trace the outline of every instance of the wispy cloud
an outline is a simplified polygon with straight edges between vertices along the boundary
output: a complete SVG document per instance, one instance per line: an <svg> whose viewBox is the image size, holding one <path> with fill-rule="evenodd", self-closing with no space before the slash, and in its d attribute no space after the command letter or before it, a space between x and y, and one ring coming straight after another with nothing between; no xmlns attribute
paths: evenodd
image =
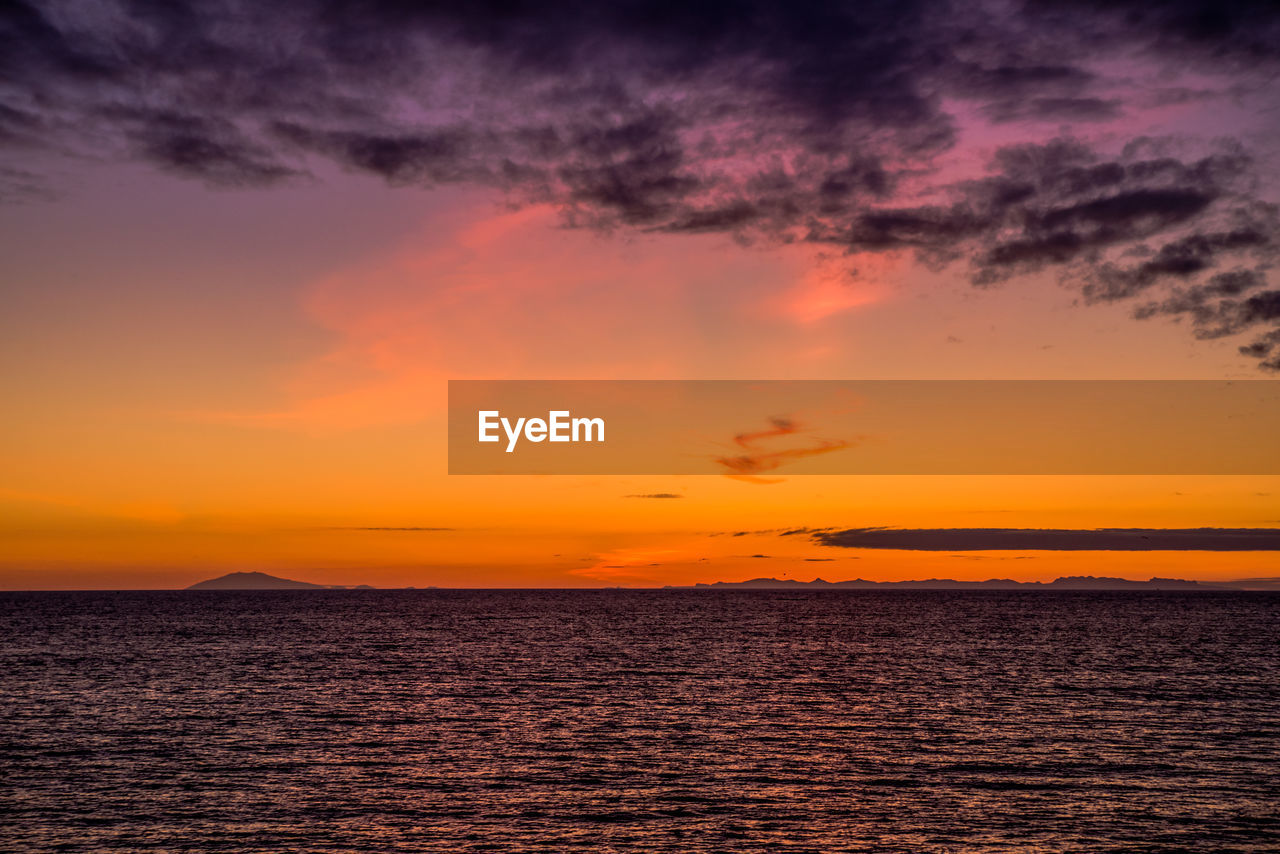
<svg viewBox="0 0 1280 854"><path fill-rule="evenodd" d="M840 439L813 439L805 446L768 451L759 447L760 443L797 434L801 431L801 425L790 417L775 416L767 420L771 427L762 430L739 433L733 437L734 443L747 452L742 454L713 457L714 461L729 471L728 476L746 481L765 484L779 482L778 479L759 477L763 473L774 471L790 461L839 451L853 446L853 441Z"/></svg>

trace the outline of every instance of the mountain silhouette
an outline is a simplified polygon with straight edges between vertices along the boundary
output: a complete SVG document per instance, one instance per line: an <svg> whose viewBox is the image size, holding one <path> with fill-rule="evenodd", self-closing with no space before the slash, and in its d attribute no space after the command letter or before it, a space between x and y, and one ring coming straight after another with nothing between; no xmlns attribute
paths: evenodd
<svg viewBox="0 0 1280 854"><path fill-rule="evenodd" d="M331 589L327 586L277 577L260 572L233 572L223 576L196 583L186 588L188 590L275 590L298 589Z"/></svg>

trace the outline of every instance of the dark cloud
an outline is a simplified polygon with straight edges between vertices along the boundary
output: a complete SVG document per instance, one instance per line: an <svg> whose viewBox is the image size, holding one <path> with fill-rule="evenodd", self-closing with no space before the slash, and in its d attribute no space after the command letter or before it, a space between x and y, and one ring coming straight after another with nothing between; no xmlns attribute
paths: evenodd
<svg viewBox="0 0 1280 854"><path fill-rule="evenodd" d="M1264 370L1273 371L1280 371L1280 329L1276 329L1266 333L1254 341L1239 348L1241 355L1261 360L1260 365Z"/></svg>
<svg viewBox="0 0 1280 854"><path fill-rule="evenodd" d="M1183 289L1175 289L1172 296L1160 302L1147 303L1135 310L1135 316L1144 319L1161 314L1192 317L1197 337L1209 339L1235 334L1255 324L1275 319L1268 307L1271 299L1266 292L1242 301L1235 298L1249 291L1259 289L1267 281L1260 272L1251 270L1222 273L1210 278L1205 284Z"/></svg>
<svg viewBox="0 0 1280 854"><path fill-rule="evenodd" d="M1220 325L1207 331L1202 337L1219 337L1232 334L1262 324L1269 324L1280 321L1280 290L1269 290L1252 295L1243 301L1224 300L1217 305L1216 316L1220 321Z"/></svg>
<svg viewBox="0 0 1280 854"><path fill-rule="evenodd" d="M1026 120L1070 122L1085 122L1104 121L1116 118L1123 112L1119 100L1088 97L1049 98L1018 99L991 103L983 112L993 121L999 123Z"/></svg>
<svg viewBox="0 0 1280 854"><path fill-rule="evenodd" d="M1005 147L983 179L948 185L938 179L938 157L956 146L963 113L998 122L1098 123L1112 121L1136 105L1116 93L1135 89L1100 72L1108 60L1145 60L1231 76L1237 91L1264 87L1280 62L1280 11L1271 3L1074 4L1037 0L1001 9L977 2L755 0L746 4L563 0L544 3L420 3L407 0L314 0L285 4L245 4L222 0L115 0L80 9L10 0L0 12L0 196L15 199L34 183L15 163L35 149L106 159L132 157L174 174L228 187L286 184L325 161L402 186L476 183L506 191L514 201L552 203L572 227L726 234L744 242L812 242L857 251L908 251L935 266L970 258L974 283L987 285L1050 268L1079 284L1088 300L1107 301L1160 291L1166 302L1191 294L1191 316L1217 311L1216 328L1241 331L1272 322L1260 293L1229 306L1204 290L1212 277L1239 270L1267 275L1277 214L1254 197L1255 162L1240 148L1177 154L1166 141L1137 140L1118 155L1068 139ZM1213 91L1170 90L1150 98L1211 97ZM1270 351L1266 333L1247 353Z"/></svg>
<svg viewBox="0 0 1280 854"><path fill-rule="evenodd" d="M652 493L648 494L633 494L624 496L628 498L653 499L681 499L685 496L675 493Z"/></svg>
<svg viewBox="0 0 1280 854"><path fill-rule="evenodd" d="M173 112L115 108L103 112L120 123L134 151L160 168L188 177L199 178L213 185L228 186L259 186L273 184L298 175L299 171L281 163L269 149L250 140L231 121Z"/></svg>
<svg viewBox="0 0 1280 854"><path fill-rule="evenodd" d="M1280 8L1271 0L1176 0L1158 3L1129 0L1027 0L1025 7L1031 17L1043 25L1066 25L1097 45L1121 44L1162 54L1183 57L1184 61L1209 60L1252 64L1280 59Z"/></svg>
<svg viewBox="0 0 1280 854"><path fill-rule="evenodd" d="M782 530L779 535L782 536L795 536L816 533L831 529L821 528L815 528L803 527L801 528L794 528Z"/></svg>
<svg viewBox="0 0 1280 854"><path fill-rule="evenodd" d="M1258 249L1268 242L1261 228L1274 211L1236 194L1249 173L1250 159L1234 145L1207 156L1186 160L1167 156L1145 157L1140 147L1109 161L1078 141L1062 139L1043 145L1009 147L998 152L992 165L997 174L967 186L968 206L983 225L974 263L974 283L988 284L1050 266L1086 262L1081 268L1070 268L1085 278L1084 294L1093 301L1124 298L1166 276L1183 277L1210 267L1221 251ZM1138 270L1116 271L1110 260L1114 255L1146 250L1141 241L1167 236L1172 241L1158 250L1157 257ZM1242 223L1228 233L1197 234L1195 229L1209 229L1220 219Z"/></svg>
<svg viewBox="0 0 1280 854"><path fill-rule="evenodd" d="M1023 99L1045 96L1064 97L1078 96L1096 81L1096 75L1081 67L1069 64L1048 65L1044 64L1009 62L991 65L970 61L957 61L950 69L950 88L959 95L975 99L992 98L994 104L1011 104ZM1006 57L1013 60L1016 55L1010 54Z"/></svg>
<svg viewBox="0 0 1280 854"><path fill-rule="evenodd" d="M321 131L291 122L277 122L271 127L275 134L303 149L327 155L348 168L375 174L392 184L432 184L486 178L486 174L467 167L470 159L467 154L475 144L466 129L446 128L424 133L402 134L343 131Z"/></svg>
<svg viewBox="0 0 1280 854"><path fill-rule="evenodd" d="M711 532L708 536L730 536L735 537L765 535L792 536L815 533L835 529L827 528L777 528L739 531L731 532Z"/></svg>
<svg viewBox="0 0 1280 854"><path fill-rule="evenodd" d="M675 230L710 230L709 225L717 218L727 223L723 215L717 216L690 204L705 187L705 180L686 167L685 151L677 135L677 119L670 115L651 113L621 123L579 131L574 136L570 152L557 170L564 187L564 200L577 224L654 226ZM688 228L680 223L703 223L702 229Z"/></svg>
<svg viewBox="0 0 1280 854"><path fill-rule="evenodd" d="M759 216L761 212L752 204L744 201L740 201L720 207L688 211L679 218L664 224L661 230L669 232L719 232L732 231L749 224Z"/></svg>
<svg viewBox="0 0 1280 854"><path fill-rule="evenodd" d="M988 528L931 529L856 528L818 533L811 538L821 545L848 548L938 551L1038 550L1063 551L1090 550L1122 551L1280 551L1280 529L1237 529L1215 528L1175 529L1010 529Z"/></svg>
<svg viewBox="0 0 1280 854"><path fill-rule="evenodd" d="M853 251L913 250L925 260L945 261L968 256L974 284L987 285L1051 267L1080 278L1087 299L1105 301L1128 298L1153 285L1172 279L1186 280L1215 266L1225 258L1267 261L1275 252L1276 209L1243 193L1252 160L1235 145L1199 158L1142 157L1140 147L1116 159L1106 159L1080 141L1059 138L1048 143L1009 146L996 151L987 177L952 186L950 203L910 207L866 206L845 225L832 219L810 231L810 240L844 243ZM1117 261L1143 252L1152 256L1134 267L1122 267ZM1167 239L1155 250L1144 241Z"/></svg>
<svg viewBox="0 0 1280 854"><path fill-rule="evenodd" d="M1154 292L1164 294L1163 300L1138 307L1134 315L1141 320L1159 316L1190 317L1197 338L1216 338L1278 324L1269 291L1237 298L1265 286L1280 249L1280 209L1251 195L1253 161L1240 147L1229 143L1210 155L1184 159L1148 150L1156 141L1143 141L1111 160L1075 140L1055 140L1046 144L1010 146L996 152L989 176L954 187L955 202L924 208L872 210L855 219L847 239L855 249L912 249L925 261L944 262L967 257L973 283L984 286L1051 269L1063 280L1078 286L1087 302L1115 302ZM1266 336L1256 348L1242 350L1243 356L1265 351L1261 367L1272 369Z"/></svg>
<svg viewBox="0 0 1280 854"><path fill-rule="evenodd" d="M1123 269L1108 265L1098 270L1095 284L1086 289L1087 295L1096 300L1108 301L1132 297L1165 279L1187 279L1212 268L1223 254L1240 250L1259 250L1270 247L1273 237L1260 228L1250 227L1227 232L1196 234L1173 240L1151 253L1149 257L1135 266ZM1217 274L1208 285L1198 287L1197 292L1206 297L1216 295L1229 296L1265 281L1259 272L1249 271Z"/></svg>

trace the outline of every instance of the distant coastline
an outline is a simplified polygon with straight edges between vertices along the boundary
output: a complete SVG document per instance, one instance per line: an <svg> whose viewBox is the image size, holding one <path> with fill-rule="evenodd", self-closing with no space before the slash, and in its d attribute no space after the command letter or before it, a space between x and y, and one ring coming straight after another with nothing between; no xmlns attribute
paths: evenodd
<svg viewBox="0 0 1280 854"><path fill-rule="evenodd" d="M1061 591L1070 590L1229 591L1280 591L1280 577L1264 577L1211 582L1155 577L1145 580L1134 580L1115 577L1065 576L1049 582L1022 582L1010 579L990 579L978 581L933 578L929 579L880 582L860 579L832 582L819 578L809 581L764 577L738 582L701 582L689 585L668 585L659 589L668 590L993 590ZM376 590L371 585L325 585L278 577L260 572L235 572L187 586L186 590L263 591L282 590ZM440 589L407 587L390 589ZM626 589L622 588L584 588L589 589Z"/></svg>
<svg viewBox="0 0 1280 854"><path fill-rule="evenodd" d="M1050 582L1021 582L1010 579L991 579L979 581L968 581L949 579L934 579L879 582L862 579L829 582L819 578L809 582L788 579L758 578L740 582L697 583L693 585L669 585L663 589L695 590L751 589L770 590L912 589L921 590L1155 590L1181 591L1280 590L1280 577L1255 578L1216 582L1203 582L1190 580L1154 577L1145 581L1113 577L1065 576Z"/></svg>

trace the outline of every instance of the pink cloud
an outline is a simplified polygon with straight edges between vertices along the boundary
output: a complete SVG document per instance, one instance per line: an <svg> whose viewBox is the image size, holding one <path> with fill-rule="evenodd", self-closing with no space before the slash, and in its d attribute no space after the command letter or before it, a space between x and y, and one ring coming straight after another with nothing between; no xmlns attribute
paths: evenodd
<svg viewBox="0 0 1280 854"><path fill-rule="evenodd" d="M332 336L332 347L290 370L283 381L283 405L266 411L219 414L216 419L249 425L307 429L349 429L430 418L443 411L445 380L452 378L685 378L715 376L782 376L811 364L815 339L799 327L819 309L776 311L777 302L814 300L809 252L749 250L728 246L722 237L650 236L624 240L591 231L561 228L556 209L542 205L498 212L478 204L461 216L429 222L418 237L393 252L327 275L303 292L301 307L306 316ZM874 298L855 287L848 296L829 295L821 311L840 311Z"/></svg>

